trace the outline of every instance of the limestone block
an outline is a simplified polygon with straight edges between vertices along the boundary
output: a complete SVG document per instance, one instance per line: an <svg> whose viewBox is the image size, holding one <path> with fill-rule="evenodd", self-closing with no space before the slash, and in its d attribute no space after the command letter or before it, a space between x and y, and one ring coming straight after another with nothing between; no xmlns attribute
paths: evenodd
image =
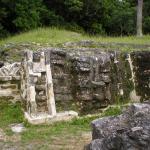
<svg viewBox="0 0 150 150"><path fill-rule="evenodd" d="M63 101L63 102L68 100L70 100L68 101L73 100L73 96L72 93L67 94L69 93L65 94L67 93L63 93L59 94L55 93L55 97L56 101Z"/></svg>
<svg viewBox="0 0 150 150"><path fill-rule="evenodd" d="M0 68L0 75L1 77L10 76L19 76L20 67L20 63L15 63L11 64L5 65L4 66Z"/></svg>

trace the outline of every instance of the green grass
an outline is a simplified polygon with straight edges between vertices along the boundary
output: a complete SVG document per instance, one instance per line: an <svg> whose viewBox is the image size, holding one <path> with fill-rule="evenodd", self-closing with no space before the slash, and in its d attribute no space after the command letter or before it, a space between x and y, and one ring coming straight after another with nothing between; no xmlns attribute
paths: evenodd
<svg viewBox="0 0 150 150"><path fill-rule="evenodd" d="M59 148L53 148L56 149L60 149L60 148L66 150L68 145L76 147L78 142L78 148L82 148L86 143L87 145L86 141L89 141L91 136L91 121L92 121L98 118L111 115L117 115L121 113L121 107L117 106L110 107L107 109L101 114L95 114L97 115L79 117L67 122L59 122L47 125L33 125L29 124L25 119L24 121L23 113L20 103L17 103L13 104L9 102L5 99L0 99L0 129L3 129L7 136L7 144L10 147L17 144L18 148L21 149L25 148L28 145L33 145L32 148L33 150L40 149L46 150L53 149L51 146L58 146ZM11 126L9 125L15 123L24 123L26 130L20 134L15 134L11 131L10 127ZM14 138L20 140L16 143L12 142L13 137Z"/></svg>
<svg viewBox="0 0 150 150"><path fill-rule="evenodd" d="M22 138L22 142L29 142L33 140L40 140L45 141L49 140L54 137L61 137L65 135L70 135L74 136L79 134L82 132L86 132L91 130L91 126L90 125L92 120L96 119L100 117L108 116L113 115L117 115L121 113L121 107L118 106L114 107L110 107L103 112L102 114L98 114L93 116L85 116L80 118L76 118L71 121L67 122L58 122L53 124L47 125L33 125L29 124L25 119L24 121L23 113L20 103L13 104L9 102L5 99L0 99L0 124L0 128L2 128L8 136L12 136L13 134L10 129L10 126L8 125L15 123L20 123L24 122L24 124L27 130L26 131L22 133L21 138Z"/></svg>
<svg viewBox="0 0 150 150"><path fill-rule="evenodd" d="M91 40L99 42L104 42L109 43L107 42L125 43L144 44L150 44L150 35L143 36L142 38L138 38L134 36L122 37L107 37L95 36L91 37L88 35L83 34L74 32L68 31L64 29L52 28L39 28L35 30L34 30L24 33L19 34L5 39L0 41L0 45L2 45L8 43L21 43L32 42L44 44L54 44L52 45L60 44L66 42L74 42L84 40Z"/></svg>
<svg viewBox="0 0 150 150"><path fill-rule="evenodd" d="M70 135L76 135L82 132L91 131L91 122L95 119L102 117L109 116L115 116L121 114L121 107L117 106L115 107L110 107L107 109L101 114L94 115L89 117L76 118L71 121L67 122L61 122L55 123L51 125L31 125L27 123L26 126L28 129L27 131L22 134L22 140L25 141L29 141L33 139L34 136L34 140L45 140L49 139L54 136L62 136L67 134Z"/></svg>
<svg viewBox="0 0 150 150"><path fill-rule="evenodd" d="M118 105L117 105L114 107L111 106L109 107L103 112L101 116L105 117L108 116L113 116L111 115L116 116L122 113L122 107L124 106Z"/></svg>
<svg viewBox="0 0 150 150"><path fill-rule="evenodd" d="M51 125L26 125L27 129L27 131L23 133L22 134L22 140L25 142L27 142L33 139L34 136L34 140L46 140L51 138L52 137L56 136L71 135L76 135L80 133L80 132L89 131L90 131L90 122L96 117L91 117L93 118L83 119L75 119L69 122L61 122L55 123Z"/></svg>
<svg viewBox="0 0 150 150"><path fill-rule="evenodd" d="M0 99L0 128L4 128L9 126L10 124L14 123L18 123L23 121L23 114L22 112L20 103L13 104L9 102L5 99L1 100L3 99Z"/></svg>

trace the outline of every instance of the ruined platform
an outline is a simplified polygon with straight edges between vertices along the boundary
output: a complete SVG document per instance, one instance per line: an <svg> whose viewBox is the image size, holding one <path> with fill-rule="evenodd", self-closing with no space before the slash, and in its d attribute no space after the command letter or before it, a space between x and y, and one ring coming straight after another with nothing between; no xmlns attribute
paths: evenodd
<svg viewBox="0 0 150 150"><path fill-rule="evenodd" d="M13 92L14 102L16 98L15 96L15 92L17 96L22 95L18 99L25 103L25 110L27 113L26 118L33 123L37 120L44 122L47 120L59 120L59 111L67 111L74 110L81 114L87 114L96 113L105 107L116 102L125 103L131 101L129 100L138 102L143 101L150 100L150 51L135 51L129 52L113 51L107 51L97 48L44 48L36 51L28 50L25 53L22 63L14 63L7 65L4 64L0 69L0 97L5 96L10 96ZM33 116L33 114L50 114L48 115L40 115L40 117ZM68 118L65 112L61 117ZM13 77L17 75L17 79Z"/></svg>
<svg viewBox="0 0 150 150"><path fill-rule="evenodd" d="M78 117L78 113L74 111L64 111L66 112L61 112L56 114L55 116L49 115L45 113L38 114L34 115L30 115L29 113L25 112L25 117L28 121L30 123L35 125L40 124L50 124L55 122L64 121L68 121L73 119L74 118Z"/></svg>

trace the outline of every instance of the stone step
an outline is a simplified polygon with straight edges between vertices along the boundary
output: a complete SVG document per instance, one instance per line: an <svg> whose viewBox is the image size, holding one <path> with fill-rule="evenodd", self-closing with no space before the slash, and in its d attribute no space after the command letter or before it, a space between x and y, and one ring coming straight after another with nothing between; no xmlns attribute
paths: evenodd
<svg viewBox="0 0 150 150"><path fill-rule="evenodd" d="M44 107L45 106L46 107L47 106L47 102L43 102L39 103L38 101L37 106L40 107Z"/></svg>
<svg viewBox="0 0 150 150"><path fill-rule="evenodd" d="M101 101L104 101L105 98L104 93L100 93L102 94L93 94L93 98Z"/></svg>
<svg viewBox="0 0 150 150"><path fill-rule="evenodd" d="M36 101L40 102L43 101L47 101L47 96L42 96L36 95L35 99L36 97Z"/></svg>
<svg viewBox="0 0 150 150"><path fill-rule="evenodd" d="M20 91L16 89L15 90L9 89L2 89L4 90L0 89L0 97L4 97L2 96L7 97L12 96L13 97L20 96Z"/></svg>
<svg viewBox="0 0 150 150"><path fill-rule="evenodd" d="M17 87L17 85L15 84L0 84L0 88L3 89L16 89Z"/></svg>
<svg viewBox="0 0 150 150"><path fill-rule="evenodd" d="M64 94L70 94L71 92L71 87L69 88L66 86L61 86L57 87L57 85L55 89L54 88L54 93L59 94L63 93Z"/></svg>
<svg viewBox="0 0 150 150"><path fill-rule="evenodd" d="M11 81L12 80L12 76L1 76L0 74L0 81Z"/></svg>
<svg viewBox="0 0 150 150"><path fill-rule="evenodd" d="M46 90L46 86L44 85L40 85L36 84L35 86L35 90L40 91L44 90L45 91Z"/></svg>
<svg viewBox="0 0 150 150"><path fill-rule="evenodd" d="M12 94L16 95L20 94L20 91L16 89L17 90L12 90Z"/></svg>
<svg viewBox="0 0 150 150"><path fill-rule="evenodd" d="M68 80L69 78L69 74L64 73L58 74L59 73L54 73L53 75L53 79L61 79Z"/></svg>
<svg viewBox="0 0 150 150"><path fill-rule="evenodd" d="M46 84L46 79L41 78L39 79L38 80L36 84L38 85L42 85Z"/></svg>
<svg viewBox="0 0 150 150"><path fill-rule="evenodd" d="M93 81L91 82L93 87L104 87L105 86L105 82L102 81L96 82L97 81Z"/></svg>

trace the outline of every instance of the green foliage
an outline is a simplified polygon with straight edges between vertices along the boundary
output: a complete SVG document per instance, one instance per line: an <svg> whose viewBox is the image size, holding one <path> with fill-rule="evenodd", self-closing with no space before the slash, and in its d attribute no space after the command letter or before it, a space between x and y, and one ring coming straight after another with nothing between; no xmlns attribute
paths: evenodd
<svg viewBox="0 0 150 150"><path fill-rule="evenodd" d="M62 22L63 24L64 20L61 16L54 14L56 13L52 11L48 11L47 9L42 9L40 15L40 19L41 17L40 22L42 26L59 26Z"/></svg>
<svg viewBox="0 0 150 150"><path fill-rule="evenodd" d="M129 35L135 33L136 28L135 24L136 20L135 19L136 13L135 8L132 8L130 4L131 3L125 2L120 2L118 1L117 5L115 2L113 6L109 7L108 8L109 11L107 11L112 13L108 15L110 16L107 16L107 19L106 24L104 21L105 26L107 29L110 35L112 34L117 35ZM115 9L112 9L113 8Z"/></svg>
<svg viewBox="0 0 150 150"><path fill-rule="evenodd" d="M27 0L19 0L21 1L17 1L15 7L16 19L12 21L15 25L17 29L22 31L25 30L25 31L40 26L40 12L41 14L40 10L43 9L40 7L43 7L40 0L31 0L33 1Z"/></svg>
<svg viewBox="0 0 150 150"><path fill-rule="evenodd" d="M65 0L64 3L67 8L70 12L76 12L74 13L81 11L83 6L83 2L80 0Z"/></svg>
<svg viewBox="0 0 150 150"><path fill-rule="evenodd" d="M9 32L5 29L4 28L0 22L0 38L3 38L8 36L9 34Z"/></svg>
<svg viewBox="0 0 150 150"><path fill-rule="evenodd" d="M31 0L0 0L0 7L1 5L0 14L0 38L8 36L10 34L18 32L25 31L42 26L63 26L70 29L74 31L80 31L84 29L87 33L93 34L108 35L134 35L136 28L136 7L137 3L133 0L121 0L123 1L115 0ZM149 0L144 0L143 21L143 29L145 34L150 33L150 27L149 29L150 21L150 4Z"/></svg>
<svg viewBox="0 0 150 150"><path fill-rule="evenodd" d="M73 31L79 33L83 33L84 35L84 29L80 26L74 22L70 23L65 23L63 28L67 30ZM61 28L61 27L60 26L60 28Z"/></svg>
<svg viewBox="0 0 150 150"><path fill-rule="evenodd" d="M91 34L96 34L105 35L105 32L103 28L102 29L102 24L97 23L93 23L91 26L91 27L89 31Z"/></svg>
<svg viewBox="0 0 150 150"><path fill-rule="evenodd" d="M146 17L144 20L144 25L143 23L144 28L144 32L147 33L147 32L150 33L150 16Z"/></svg>

